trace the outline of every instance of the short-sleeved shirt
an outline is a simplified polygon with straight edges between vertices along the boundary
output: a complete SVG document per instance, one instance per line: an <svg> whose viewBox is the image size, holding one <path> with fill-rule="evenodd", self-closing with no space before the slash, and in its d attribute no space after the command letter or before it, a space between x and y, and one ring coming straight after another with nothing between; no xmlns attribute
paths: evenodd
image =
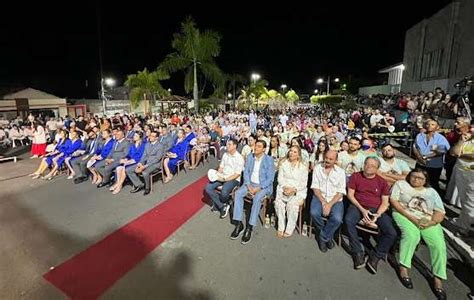
<svg viewBox="0 0 474 300"><path fill-rule="evenodd" d="M381 177L377 175L372 178L368 178L363 175L363 172L357 172L352 175L349 182L348 187L355 190L355 197L363 208L378 208L382 202L382 196L390 196L390 187L385 180Z"/></svg>
<svg viewBox="0 0 474 300"><path fill-rule="evenodd" d="M379 169L381 172L394 174L395 175L403 175L403 173L407 173L410 172L410 168L407 163L403 160L396 158L393 159L395 160L391 164L387 162L382 158L379 158L381 164Z"/></svg>
<svg viewBox="0 0 474 300"><path fill-rule="evenodd" d="M418 190L414 188L405 180L400 180L395 183L392 189L391 198L392 200L399 201L402 206L411 214L417 218L431 220L433 215L434 211L445 212L442 201L438 193L434 189L429 187Z"/></svg>
<svg viewBox="0 0 474 300"><path fill-rule="evenodd" d="M344 152L339 153L338 160L340 164L341 168L345 170L347 176L351 176L353 173L358 172L362 170L364 164L365 156L362 152L358 151L356 155L354 156L347 153L347 151L342 151Z"/></svg>
<svg viewBox="0 0 474 300"><path fill-rule="evenodd" d="M436 132L431 139L427 143L427 135L424 133L419 133L416 137L416 145L420 152L420 153L423 156L431 155L435 146L439 152L447 152L450 148L449 143L445 137L439 133ZM444 161L444 154L443 156L439 156L427 159L426 167L435 168L442 168Z"/></svg>

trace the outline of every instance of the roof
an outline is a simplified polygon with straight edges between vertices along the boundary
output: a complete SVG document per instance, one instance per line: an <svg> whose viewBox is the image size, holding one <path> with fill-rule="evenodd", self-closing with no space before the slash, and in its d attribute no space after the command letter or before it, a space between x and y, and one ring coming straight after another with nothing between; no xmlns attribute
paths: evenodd
<svg viewBox="0 0 474 300"><path fill-rule="evenodd" d="M176 95L170 95L172 96L165 97L161 99L158 100L158 102L176 102L174 103L183 102L190 102L191 100L191 99L184 97Z"/></svg>
<svg viewBox="0 0 474 300"><path fill-rule="evenodd" d="M6 93L2 95L0 94L2 99L61 99L61 98L51 94L32 88L22 88L24 89L14 90Z"/></svg>
<svg viewBox="0 0 474 300"><path fill-rule="evenodd" d="M402 62L395 64L385 68L378 71L378 73L387 73L393 70L398 69L402 69L403 71L404 67L404 66Z"/></svg>

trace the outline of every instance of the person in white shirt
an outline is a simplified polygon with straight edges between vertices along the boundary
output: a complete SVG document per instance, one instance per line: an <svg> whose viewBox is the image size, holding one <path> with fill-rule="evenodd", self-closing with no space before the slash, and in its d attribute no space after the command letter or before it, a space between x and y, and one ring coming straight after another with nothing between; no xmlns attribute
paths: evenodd
<svg viewBox="0 0 474 300"><path fill-rule="evenodd" d="M208 184L205 188L207 195L211 198L214 210L218 210L222 219L227 216L230 206L228 203L232 192L235 187L240 185L240 179L245 163L243 156L237 151L238 143L236 139L229 139L226 144L227 148L227 152L223 155L218 171L219 176L217 180ZM216 188L222 186L220 193L216 192Z"/></svg>
<svg viewBox="0 0 474 300"><path fill-rule="evenodd" d="M285 127L288 120L289 119L287 115L283 113L281 115L280 113L279 120L283 127Z"/></svg>
<svg viewBox="0 0 474 300"><path fill-rule="evenodd" d="M308 167L302 160L301 148L297 146L292 146L288 152L287 157L282 160L278 172L278 185L276 191L276 196L274 205L276 214L278 219L278 230L277 235L279 238L284 237L290 237L294 231L298 217L299 212L299 208L305 201L307 193ZM286 214L287 222L285 222L285 216Z"/></svg>
<svg viewBox="0 0 474 300"><path fill-rule="evenodd" d="M327 252L328 249L332 249L335 245L333 238L334 234L343 222L344 208L342 199L346 192L346 176L344 170L336 165L337 157L337 152L333 150L328 150L324 156L324 164L318 164L314 169L311 188L314 193L311 203L310 212L311 216L319 231L317 239L319 248L323 252ZM327 218L326 224L324 224L323 216Z"/></svg>
<svg viewBox="0 0 474 300"><path fill-rule="evenodd" d="M380 110L376 109L374 114L370 117L370 124L371 128L375 127L384 117L384 116L380 114Z"/></svg>
<svg viewBox="0 0 474 300"><path fill-rule="evenodd" d="M395 152L393 146L390 144L385 144L382 148L382 159L380 159L381 164L378 170L378 175L385 179L391 187L396 181L401 180L405 180L407 175L410 171L410 168L406 162L402 160L395 157Z"/></svg>
<svg viewBox="0 0 474 300"><path fill-rule="evenodd" d="M365 158L364 154L359 151L361 146L361 142L359 138L355 137L351 137L349 141L349 151L344 151L339 153L337 164L344 170L348 178L354 173L361 171L363 167Z"/></svg>

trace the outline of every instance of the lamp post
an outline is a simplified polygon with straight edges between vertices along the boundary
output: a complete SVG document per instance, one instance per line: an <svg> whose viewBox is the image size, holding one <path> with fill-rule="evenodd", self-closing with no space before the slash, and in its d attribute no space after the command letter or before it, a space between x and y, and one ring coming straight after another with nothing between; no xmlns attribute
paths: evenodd
<svg viewBox="0 0 474 300"><path fill-rule="evenodd" d="M100 94L102 102L102 108L104 116L105 116L106 112L106 105L107 97L105 93L106 87L111 87L115 86L116 82L115 79L111 78L101 78L101 90Z"/></svg>
<svg viewBox="0 0 474 300"><path fill-rule="evenodd" d="M284 93L286 91L287 87L287 85L286 84L282 84L281 87L281 89Z"/></svg>
<svg viewBox="0 0 474 300"><path fill-rule="evenodd" d="M330 84L331 80L330 76L328 76L326 82L326 88L327 92L326 95L329 95L330 91ZM325 82L323 78L318 78L317 80L317 84L323 84ZM338 83L340 81L339 78L335 78L334 81L334 82Z"/></svg>
<svg viewBox="0 0 474 300"><path fill-rule="evenodd" d="M256 73L252 73L251 76L251 80L254 85L258 80L260 80L261 77L260 74ZM256 109L258 112L258 97L255 98L257 98L256 107L257 105Z"/></svg>

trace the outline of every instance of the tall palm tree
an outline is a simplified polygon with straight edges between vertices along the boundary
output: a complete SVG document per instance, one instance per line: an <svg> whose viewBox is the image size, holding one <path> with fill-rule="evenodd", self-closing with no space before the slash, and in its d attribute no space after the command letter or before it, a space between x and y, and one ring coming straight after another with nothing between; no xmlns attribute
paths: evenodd
<svg viewBox="0 0 474 300"><path fill-rule="evenodd" d="M202 76L208 80L214 85L218 85L222 79L222 73L214 60L220 53L220 44L221 36L215 31L208 30L200 32L192 18L188 17L181 25L181 32L173 34L172 48L176 51L167 56L159 67L171 73L181 70L185 70L185 90L188 94L192 90L196 112L199 108L198 97L199 90L198 85L198 71Z"/></svg>
<svg viewBox="0 0 474 300"><path fill-rule="evenodd" d="M160 97L169 95L169 92L161 86L160 81L163 80L169 79L169 74L162 70L157 70L153 72L149 72L146 68L142 71L140 71L136 74L128 75L125 85L131 89L130 96L131 103L134 108L138 107L140 103L144 100L151 100ZM145 113L149 112L145 106Z"/></svg>

